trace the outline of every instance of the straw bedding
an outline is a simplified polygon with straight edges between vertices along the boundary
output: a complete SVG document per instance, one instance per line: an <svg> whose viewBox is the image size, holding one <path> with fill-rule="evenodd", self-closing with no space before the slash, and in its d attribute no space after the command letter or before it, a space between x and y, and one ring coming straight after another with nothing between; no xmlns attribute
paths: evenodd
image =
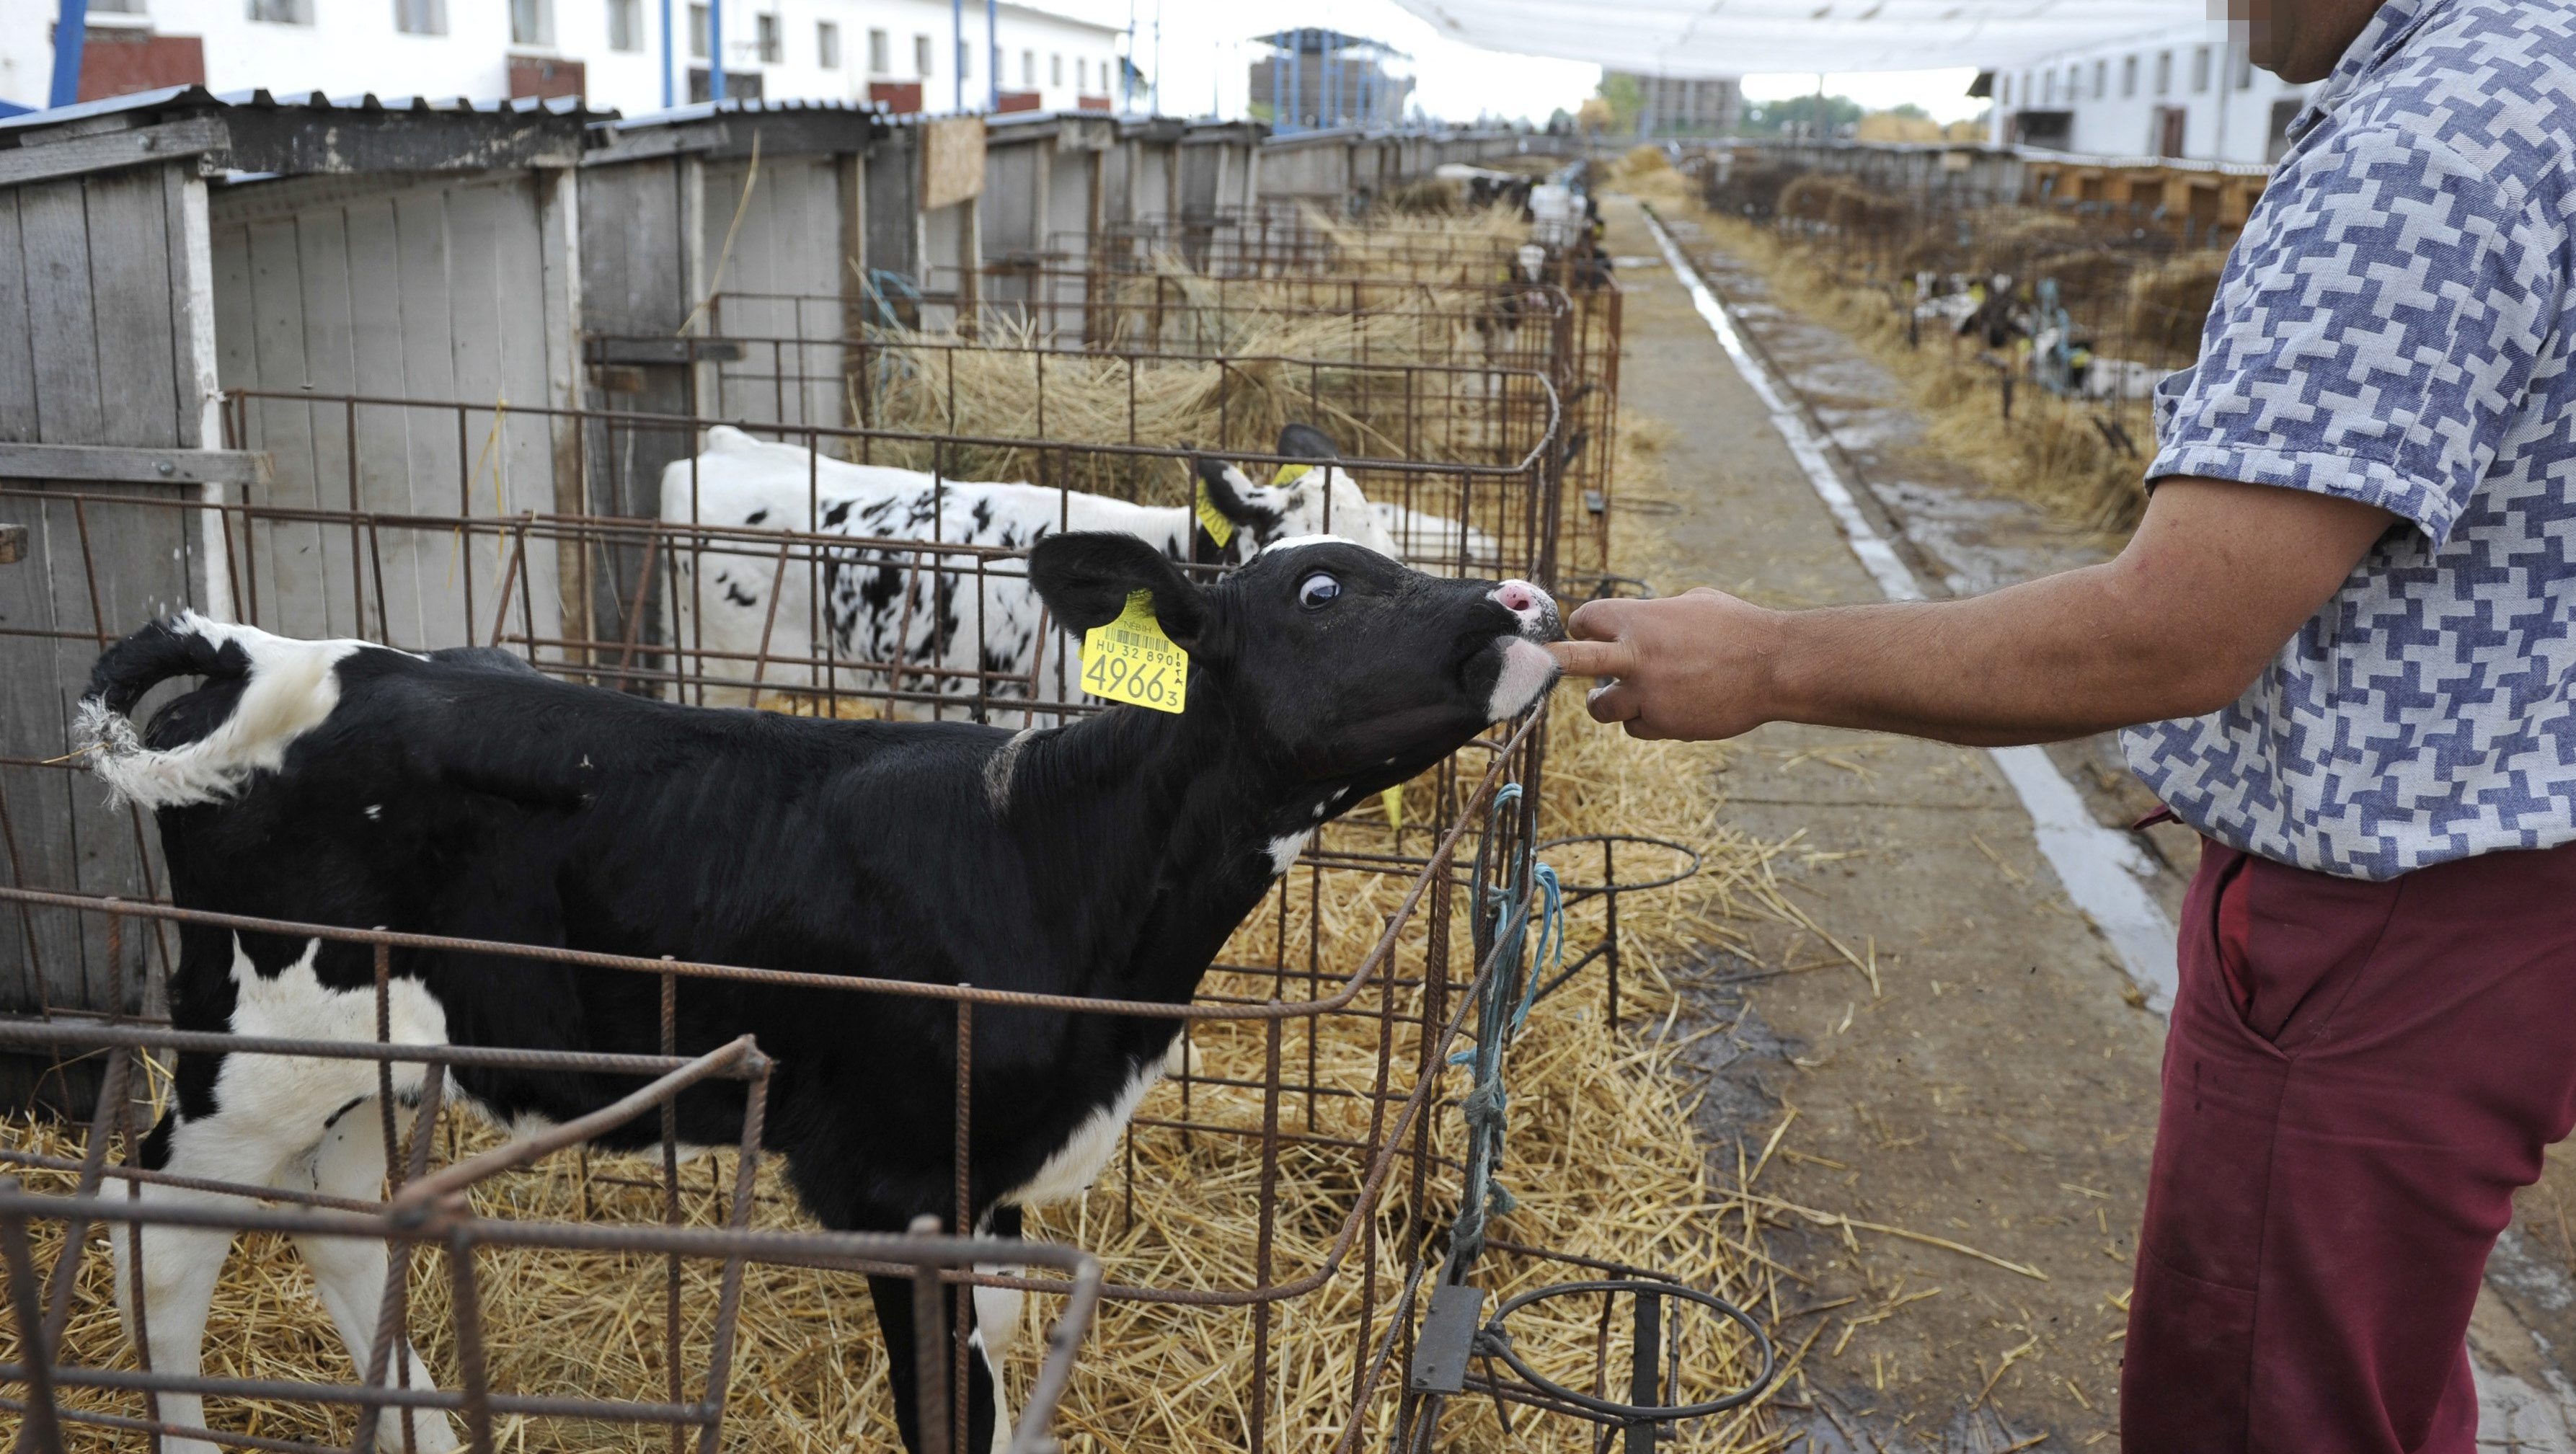
<svg viewBox="0 0 2576 1454"><path fill-rule="evenodd" d="M1569 689L1548 768L1544 832L1623 830L1675 836L1709 855L1700 879L1623 905L1628 971L1619 1031L1605 1029L1597 969L1538 1005L1510 1063L1512 1135L1503 1178L1520 1203L1494 1230L1510 1241L1652 1266L1744 1302L1769 1305L1768 1271L1744 1255L1692 1123L1693 1095L1670 1069L1679 1050L1672 979L1708 944L1739 940L1729 921L1765 910L1767 852L1718 826L1705 787L1712 748L1634 747L1584 727ZM1086 1198L1032 1215L1029 1236L1073 1242L1100 1255L1113 1282L1218 1289L1251 1288L1260 1169L1257 1138L1142 1128ZM736 1450L890 1448L893 1436L873 1315L858 1277L755 1267L747 1280L725 1446ZM1253 1387L1250 1313L1113 1302L1100 1315L1058 1425L1076 1450L1244 1447ZM658 1257L486 1251L479 1262L497 1388L657 1398L664 1386ZM291 1248L273 1238L245 1237L222 1283L207 1341L209 1373L344 1381L352 1376ZM1321 1289L1279 1308L1272 1332L1271 1448L1323 1448L1348 1422L1364 1268L1356 1251ZM483 1187L474 1202L489 1217L660 1221L660 1194L657 1158L563 1155ZM1283 923L1276 899L1237 933L1226 960L1266 962L1284 934L1292 963L1311 932L1329 976L1354 965L1406 888L1396 876L1327 871L1319 910L1294 892ZM1321 1268L1366 1169L1355 1151L1289 1145L1282 1156L1274 1283ZM1374 987L1343 1016L1288 1022L1281 1046L1289 1080L1302 1085L1311 1050L1318 1086L1366 1090L1380 1051ZM1514 1319L1515 1340L1534 1360L1580 1385L1590 1369L1590 1312L1573 1305ZM78 1360L131 1367L110 1299L105 1246L87 1260L68 1343ZM1259 1022L1216 1022L1193 1033L1202 1076L1259 1082L1266 1049ZM453 1387L446 1272L438 1253L415 1262L415 1324L431 1367ZM508 1425L502 1449L661 1448L658 1432L557 1422ZM1368 1101L1288 1092L1281 1100L1282 1126L1358 1140L1368 1132ZM347 1440L346 1416L216 1402L218 1421L265 1434ZM1685 1379L1711 1387L1743 1378L1733 1339L1687 1323ZM1186 1092L1192 1122L1258 1129L1258 1091L1200 1083ZM1401 1195L1389 1194L1374 1219L1379 1317L1403 1278ZM685 1215L700 1226L716 1222L733 1157L714 1153L682 1171ZM693 1381L704 1357L716 1268L688 1267L683 1369ZM1502 1447L1489 1404L1469 1400L1451 1413L1456 1448ZM1582 1432L1564 1420L1521 1418L1511 1448L1576 1447ZM9 1144L73 1156L75 1139L54 1125L18 1123L0 1129ZM759 1223L805 1225L771 1167L763 1170ZM1385 852L1398 844L1382 823L1355 820L1334 832L1334 847ZM1579 1274L1500 1260L1488 1266L1499 1292ZM490 1143L494 1133L461 1115L441 1127L441 1156ZM1686 1448L1743 1448L1749 1426L1718 1421L1687 1433ZM1268 973L1214 975L1207 992L1265 998L1277 989ZM1399 1093L1410 1089L1419 1033L1399 1024L1390 1043ZM1434 1125L1441 1156L1458 1154L1455 1069ZM1456 1172L1444 1161L1431 1175L1435 1228L1454 1207ZM1182 1119L1183 1089L1167 1083L1145 1101L1146 1118ZM1579 910L1569 932L1578 949L1600 938L1598 910ZM1462 974L1470 926L1455 921L1452 974ZM139 1411L139 1401L75 1394L81 1403ZM1035 1369L1035 1339L1022 1340L1019 1384ZM35 1174L31 1186L63 1190L69 1176ZM1419 969L1419 932L1407 935L1406 968ZM1579 855L1561 863L1569 879L1591 876ZM1402 848L1423 852L1426 829L1410 827ZM104 1450L115 1441L89 1431L75 1445ZM1382 1396L1369 1414L1374 1429L1394 1406Z"/></svg>
<svg viewBox="0 0 2576 1454"><path fill-rule="evenodd" d="M1582 723L1578 688L1560 692L1543 800L1543 836L1612 831L1669 837L1700 849L1707 867L1695 880L1623 903L1622 1024L1608 1027L1597 966L1537 1006L1510 1060L1511 1134L1502 1180L1519 1203L1491 1231L1512 1242L1652 1267L1775 1316L1778 1298L1733 1167L1715 1171L1694 1119L1697 1092L1674 1071L1688 1037L1679 989L1717 946L1744 948L1746 919L1797 914L1768 877L1772 846L1749 842L1719 821L1712 784L1722 747L1629 743ZM1408 1228L1403 1161L1358 1243L1318 1289L1275 1309L1270 1381L1255 1387L1250 1312L1111 1302L1097 1319L1057 1425L1072 1450L1246 1448L1254 1399L1265 1397L1270 1449L1329 1449L1349 1425L1358 1360L1375 1345L1422 1233L1435 1260L1456 1200L1463 1070L1443 1071L1423 1227ZM1095 1251L1114 1283L1225 1290L1254 1287L1260 1164L1258 1137L1140 1126L1085 1199L1033 1213L1027 1233ZM746 1282L723 1447L767 1452L894 1446L874 1315L857 1276L754 1267ZM663 1397L662 1262L656 1257L485 1250L478 1263L495 1388L634 1399ZM291 1246L259 1235L242 1239L221 1283L206 1343L208 1373L343 1382L353 1376ZM1407 888L1400 874L1303 869L1235 935L1221 963L1314 962L1334 981L1358 963ZM480 1188L474 1205L490 1217L659 1222L658 1158L563 1155ZM1373 985L1342 1015L1285 1022L1281 1058L1291 1084L1364 1092L1385 1048L1398 1098L1412 1088L1420 1031L1380 1022L1381 992ZM1281 1155L1272 1283L1323 1270L1367 1168L1355 1149L1289 1142ZM1199 1082L1157 1088L1141 1117L1258 1130L1263 1110L1258 1084L1267 1051L1260 1022L1215 1022L1193 1032ZM1514 1342L1535 1364L1576 1387L1589 1385L1597 1300L1575 1299L1515 1316ZM1455 1401L1444 1423L1444 1448L1588 1449L1590 1427L1518 1410L1506 1436L1488 1399ZM104 1245L85 1261L67 1346L77 1362L132 1367L111 1299ZM1693 1313L1675 1316L1686 1399L1747 1381L1746 1350L1733 1333ZM507 1419L502 1450L644 1450L667 1446L659 1429ZM1368 808L1327 831L1329 848L1423 854L1440 813L1428 780L1409 791L1411 826L1393 832ZM441 1384L456 1385L446 1266L426 1250L414 1261L414 1329ZM346 1413L218 1399L211 1415L225 1427L346 1442L354 1426ZM1279 1102L1282 1128L1366 1140L1371 1101L1291 1089ZM708 1345L717 1267L686 1268L682 1367L693 1397ZM1771 1450L1779 1439L1759 1409L1683 1427L1681 1448L1715 1451ZM715 1224L733 1157L719 1152L681 1170L687 1220ZM1317 992L1305 981L1230 970L1211 977L1204 994L1294 1000ZM1477 1278L1497 1296L1582 1272L1496 1255ZM1621 429L1622 499L1653 494L1653 430ZM1363 1414L1363 1449L1383 1446L1404 1372L1400 1356ZM78 1154L63 1127L0 1124L0 1141L61 1156ZM761 1177L760 1226L806 1226L771 1164ZM453 1112L437 1132L442 1160L493 1142L495 1132ZM1575 909L1567 933L1577 952L1602 937L1598 904ZM1463 892L1451 928L1451 976L1463 977L1470 935ZM1428 926L1419 920L1404 935L1397 963L1418 979ZM1570 849L1552 855L1570 881L1596 877L1597 860ZM140 1398L81 1392L74 1403L140 1414ZM1025 1390L1040 1349L1023 1337L1011 1376ZM1639 544L1633 520L1614 514L1620 559ZM74 1431L82 1450L120 1447L115 1435ZM59 1228L39 1228L37 1265L49 1266ZM1361 1326L1363 1291L1373 1278L1378 1322ZM1043 1327L1058 1301L1034 1297L1029 1317ZM37 1173L30 1186L63 1191L69 1176ZM1654 871L1643 853L1623 861L1625 875ZM1608 1363L1625 1368L1625 1341L1614 1332ZM1397 1011L1418 1010L1417 991L1398 989Z"/></svg>

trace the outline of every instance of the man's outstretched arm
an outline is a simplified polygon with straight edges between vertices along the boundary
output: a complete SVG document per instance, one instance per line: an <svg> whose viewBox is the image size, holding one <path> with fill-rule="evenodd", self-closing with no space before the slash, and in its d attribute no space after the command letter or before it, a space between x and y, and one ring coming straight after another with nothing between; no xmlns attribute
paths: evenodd
<svg viewBox="0 0 2576 1454"><path fill-rule="evenodd" d="M1658 601L1595 601L1576 611L1557 653L1569 675L1618 679L1592 696L1591 715L1642 738L1723 739L1773 720L1887 731L1983 747L2063 740L2140 722L2204 715L2236 699L2293 634L2331 598L2397 516L2357 502L2290 489L2176 477L2158 484L2139 529L2117 559L1965 600L1778 612L1708 589Z"/></svg>

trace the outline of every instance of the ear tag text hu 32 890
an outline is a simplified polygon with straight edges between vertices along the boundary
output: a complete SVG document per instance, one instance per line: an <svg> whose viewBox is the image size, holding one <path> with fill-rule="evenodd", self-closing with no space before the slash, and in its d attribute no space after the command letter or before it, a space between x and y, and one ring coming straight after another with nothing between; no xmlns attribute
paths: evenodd
<svg viewBox="0 0 2576 1454"><path fill-rule="evenodd" d="M1151 590L1131 591L1122 614L1110 623L1090 629L1084 636L1082 684L1090 694L1108 700L1176 714L1183 713L1189 662L1187 654L1166 636L1154 612Z"/></svg>

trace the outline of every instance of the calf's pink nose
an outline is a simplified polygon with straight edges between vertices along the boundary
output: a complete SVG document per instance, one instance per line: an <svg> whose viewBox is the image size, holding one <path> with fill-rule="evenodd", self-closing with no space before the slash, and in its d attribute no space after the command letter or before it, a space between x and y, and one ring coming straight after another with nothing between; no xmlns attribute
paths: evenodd
<svg viewBox="0 0 2576 1454"><path fill-rule="evenodd" d="M1522 581L1505 581L1495 593L1495 599L1507 609L1517 612L1524 612L1536 607L1539 598L1535 588Z"/></svg>

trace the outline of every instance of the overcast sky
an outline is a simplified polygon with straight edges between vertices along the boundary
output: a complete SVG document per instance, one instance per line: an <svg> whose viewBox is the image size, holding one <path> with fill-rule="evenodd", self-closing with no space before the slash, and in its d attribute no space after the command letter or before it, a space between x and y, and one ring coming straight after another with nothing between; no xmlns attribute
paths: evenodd
<svg viewBox="0 0 2576 1454"><path fill-rule="evenodd" d="M1155 72L1155 22L1159 11L1163 110L1172 113L1241 115L1247 100L1247 70L1257 51L1249 38L1284 28L1313 25L1379 39L1415 56L1417 99L1426 112L1446 119L1468 121L1482 115L1543 121L1557 108L1573 110L1596 89L1600 67L1583 63L1498 54L1457 44L1387 0L1133 0L1137 58L1149 76ZM1964 96L1974 72L1935 71L1827 77L1827 89L1876 109L1911 101L1945 121L1976 116L1985 106ZM1041 4L1121 27L1129 23L1131 0L1038 0ZM1814 75L1745 77L1746 95L1759 101L1814 93Z"/></svg>

